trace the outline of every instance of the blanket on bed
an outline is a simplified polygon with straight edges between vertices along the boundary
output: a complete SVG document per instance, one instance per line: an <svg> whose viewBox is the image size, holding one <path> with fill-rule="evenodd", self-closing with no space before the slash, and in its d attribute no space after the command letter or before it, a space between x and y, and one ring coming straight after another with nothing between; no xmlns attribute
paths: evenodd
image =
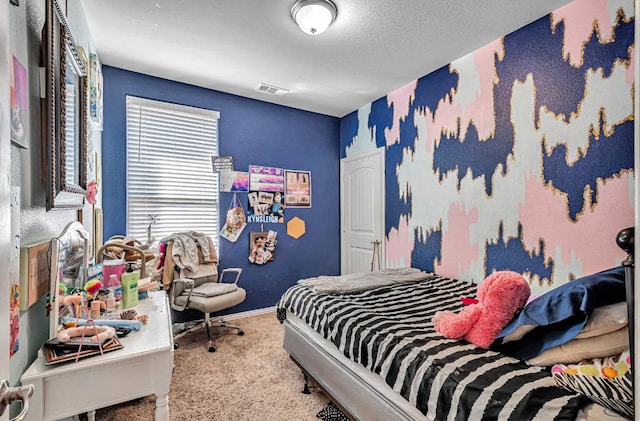
<svg viewBox="0 0 640 421"><path fill-rule="evenodd" d="M294 314L331 342L347 357L382 377L387 384L432 420L573 420L584 401L580 396L557 387L551 375L542 368L529 366L513 358L463 342L444 338L433 329L432 317L437 310L459 311L463 305L460 296L475 296L476 286L456 280L433 275L430 279L417 283L394 285L346 295L315 294L310 288L297 285L286 291L277 305L279 319L283 321L287 310Z"/></svg>
<svg viewBox="0 0 640 421"><path fill-rule="evenodd" d="M337 276L321 276L299 280L297 285L307 286L317 293L330 294L347 294L369 290L385 286L406 283L411 283L429 279L435 276L434 274L422 271L415 268L399 268L397 269L388 269L372 272L363 272Z"/></svg>

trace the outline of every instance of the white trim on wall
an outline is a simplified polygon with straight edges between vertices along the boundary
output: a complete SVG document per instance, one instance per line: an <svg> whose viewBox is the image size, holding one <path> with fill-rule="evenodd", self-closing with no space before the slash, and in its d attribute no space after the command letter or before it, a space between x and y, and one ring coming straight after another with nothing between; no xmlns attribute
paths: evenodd
<svg viewBox="0 0 640 421"><path fill-rule="evenodd" d="M248 317L261 315L270 313L274 313L277 307L273 306L264 308L251 310L237 313L234 313L222 316L223 319L227 321L232 320ZM274 314L274 319L276 315Z"/></svg>

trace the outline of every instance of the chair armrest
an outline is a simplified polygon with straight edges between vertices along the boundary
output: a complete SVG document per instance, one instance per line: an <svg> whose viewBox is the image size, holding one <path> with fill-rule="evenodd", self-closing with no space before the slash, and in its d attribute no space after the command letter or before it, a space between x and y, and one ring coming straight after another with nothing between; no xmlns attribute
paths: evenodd
<svg viewBox="0 0 640 421"><path fill-rule="evenodd" d="M233 282L233 283L237 284L237 283L242 272L242 268L227 268L222 270L219 282L223 282L224 277L226 273L235 273L235 278Z"/></svg>
<svg viewBox="0 0 640 421"><path fill-rule="evenodd" d="M194 279L184 278L175 278L172 282L176 284L180 283L185 284L188 291L187 301L184 305L180 306L175 304L175 299L177 298L175 294L175 288L170 288L170 304L172 309L179 311L184 311L187 307L190 301L191 296L193 289L194 283Z"/></svg>

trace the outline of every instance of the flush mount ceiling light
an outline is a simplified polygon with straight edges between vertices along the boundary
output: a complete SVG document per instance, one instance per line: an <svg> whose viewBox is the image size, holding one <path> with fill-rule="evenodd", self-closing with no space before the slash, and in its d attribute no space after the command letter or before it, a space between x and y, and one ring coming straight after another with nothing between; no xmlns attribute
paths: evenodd
<svg viewBox="0 0 640 421"><path fill-rule="evenodd" d="M318 35L324 32L335 19L337 15L337 9L334 3L329 0L298 0L291 6L291 15L293 19L303 32L312 35Z"/></svg>

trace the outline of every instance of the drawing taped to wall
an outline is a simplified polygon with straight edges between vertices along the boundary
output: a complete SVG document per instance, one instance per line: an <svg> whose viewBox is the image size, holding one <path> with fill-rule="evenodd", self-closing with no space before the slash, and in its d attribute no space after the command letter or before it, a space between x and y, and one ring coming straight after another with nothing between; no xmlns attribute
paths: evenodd
<svg viewBox="0 0 640 421"><path fill-rule="evenodd" d="M223 170L219 172L220 188L220 192L249 192L249 173L247 172L233 171Z"/></svg>
<svg viewBox="0 0 640 421"><path fill-rule="evenodd" d="M285 170L286 187L285 198L285 207L290 207L311 208L311 175L310 171Z"/></svg>

